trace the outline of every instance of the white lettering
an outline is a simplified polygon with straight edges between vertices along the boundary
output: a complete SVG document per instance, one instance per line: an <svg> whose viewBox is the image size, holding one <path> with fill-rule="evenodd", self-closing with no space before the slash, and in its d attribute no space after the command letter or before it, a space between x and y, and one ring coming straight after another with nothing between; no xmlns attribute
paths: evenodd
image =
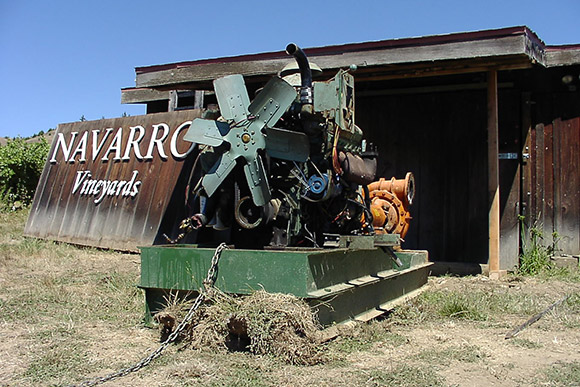
<svg viewBox="0 0 580 387"><path fill-rule="evenodd" d="M192 123L192 121L186 121L179 126L173 134L171 138L170 145L170 150L172 155L177 159L182 159L186 157L196 147L197 143L192 143L188 150L184 153L180 153L177 149L177 139L179 135L182 130L189 127Z"/></svg>
<svg viewBox="0 0 580 387"><path fill-rule="evenodd" d="M70 163L74 163L74 158L77 153L81 155L80 156L79 162L85 162L86 160L86 153L87 143L88 133L90 132L86 131L82 136L75 150L70 157L69 161Z"/></svg>
<svg viewBox="0 0 580 387"><path fill-rule="evenodd" d="M149 160L153 159L153 150L156 145L158 150L159 156L163 159L168 159L163 148L163 142L169 134L169 130L168 124L163 123L153 125L153 132L151 138L146 156L144 158L145 160ZM160 128L164 130L163 131L161 137L157 138L158 133Z"/></svg>
<svg viewBox="0 0 580 387"><path fill-rule="evenodd" d="M130 160L130 152L132 148L134 152L135 156L138 160L142 160L143 156L141 155L139 147L139 143L145 135L145 130L142 126L138 125L139 126L130 127L131 131L130 132L129 139L122 160ZM135 133L138 128L139 132L139 135L137 139L135 139Z"/></svg>
<svg viewBox="0 0 580 387"><path fill-rule="evenodd" d="M91 175L90 171L77 171L77 175L74 182L72 191L73 195L79 188L81 184L86 178L91 176Z"/></svg>
<svg viewBox="0 0 580 387"><path fill-rule="evenodd" d="M116 188L118 184L118 181L116 180L114 181L112 181L107 190L107 194L110 195L115 195Z"/></svg>
<svg viewBox="0 0 580 387"><path fill-rule="evenodd" d="M133 171L132 178L127 182L126 182L125 186L122 191L121 190L123 196L129 196L132 191L132 187L135 183L135 180L137 176L138 172L137 170Z"/></svg>
<svg viewBox="0 0 580 387"><path fill-rule="evenodd" d="M128 182L124 181L119 181L117 187L117 189L115 195L118 196L120 194L122 187Z"/></svg>
<svg viewBox="0 0 580 387"><path fill-rule="evenodd" d="M115 161L130 161L133 156L138 160L152 160L155 153L163 160L168 160L168 154L165 147L165 142L169 142L169 152L174 159L181 160L187 157L197 146L192 142L184 153L178 148L183 146L179 139L181 134L191 126L192 121L188 120L180 124L174 131L165 123L152 124L149 129L141 125L130 126L128 132L121 127L117 129L109 145L105 147L114 129L110 128L99 130L85 131L78 137L79 132L72 132L68 134L58 133L53 150L49 161L56 164L60 151L65 162L75 163L75 161L82 163L87 161L87 152L92 152L88 157L94 162L98 160L108 162L111 158ZM149 130L152 132L147 145L147 153L143 155L141 145Z"/></svg>
<svg viewBox="0 0 580 387"><path fill-rule="evenodd" d="M73 185L72 194L78 193L82 196L86 195L95 197L94 198L93 202L98 205L107 197L134 197L139 193L139 189L142 184L141 180L137 180L138 170L133 170L131 179L129 181L121 180L98 180L92 179L91 171L78 171Z"/></svg>
<svg viewBox="0 0 580 387"><path fill-rule="evenodd" d="M120 127L117 131L117 132L110 145L106 151L105 154L101 160L104 161L108 161L108 155L113 151L115 151L115 157L112 159L116 161L121 159L120 152L121 154L122 134L122 127Z"/></svg>
<svg viewBox="0 0 580 387"><path fill-rule="evenodd" d="M69 156L76 136L79 132L72 132L68 146L67 148L63 133L57 133L57 140L55 148L52 156L50 160L51 163L56 163L56 155L61 147L64 158L65 163L69 160Z"/></svg>
<svg viewBox="0 0 580 387"><path fill-rule="evenodd" d="M139 187L142 183L141 181L136 181L133 186L133 188L130 194L131 197L135 197L138 193Z"/></svg>
<svg viewBox="0 0 580 387"><path fill-rule="evenodd" d="M95 204L100 204L104 198L107 193L109 187L111 183L111 181L105 180L101 180L103 181L99 181L99 183L102 183L103 188L101 191L100 196L96 199L94 201Z"/></svg>
<svg viewBox="0 0 580 387"><path fill-rule="evenodd" d="M98 135L100 131L98 130L93 130L92 133L93 134L92 139L92 161L95 161L99 154L111 131L112 133L113 129L114 128L107 128L102 140L98 143Z"/></svg>
<svg viewBox="0 0 580 387"><path fill-rule="evenodd" d="M101 189L101 187L104 183L104 181L102 180L100 180L95 183L97 184L94 184L93 188L90 192L90 194L95 195L99 195L99 193Z"/></svg>

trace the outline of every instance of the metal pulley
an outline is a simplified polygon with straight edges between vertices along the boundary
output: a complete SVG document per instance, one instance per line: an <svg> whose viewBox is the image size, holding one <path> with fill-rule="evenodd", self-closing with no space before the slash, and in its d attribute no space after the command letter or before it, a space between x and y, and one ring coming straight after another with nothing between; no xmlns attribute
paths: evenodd
<svg viewBox="0 0 580 387"><path fill-rule="evenodd" d="M245 196L239 200L236 204L234 212L234 216L238 224L245 229L253 229L262 224L267 224L274 220L280 208L280 200L274 199L269 202L264 206L256 206L253 202L250 196Z"/></svg>

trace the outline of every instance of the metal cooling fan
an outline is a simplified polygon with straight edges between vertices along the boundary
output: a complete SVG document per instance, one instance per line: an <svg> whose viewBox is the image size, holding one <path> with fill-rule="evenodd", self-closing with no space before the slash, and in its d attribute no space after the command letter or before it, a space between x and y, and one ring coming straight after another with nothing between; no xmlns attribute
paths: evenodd
<svg viewBox="0 0 580 387"><path fill-rule="evenodd" d="M221 114L225 122L196 118L183 139L196 143L217 147L225 143L229 145L218 160L203 178L202 184L207 194L211 197L234 168L239 160L244 163L245 177L255 206L262 206L270 201L271 195L267 176L261 154L265 151L271 157L285 160L305 162L309 155L309 140L305 134L273 127L296 99L297 93L293 87L279 77L272 78L254 100L250 103L244 80L241 75L232 75L214 80L214 87Z"/></svg>

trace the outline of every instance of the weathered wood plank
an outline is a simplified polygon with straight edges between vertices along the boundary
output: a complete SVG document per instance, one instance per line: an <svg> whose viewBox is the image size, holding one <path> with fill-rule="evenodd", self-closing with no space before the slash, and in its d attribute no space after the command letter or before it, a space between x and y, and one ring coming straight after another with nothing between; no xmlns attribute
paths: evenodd
<svg viewBox="0 0 580 387"><path fill-rule="evenodd" d="M533 170L532 148L532 137L534 130L532 129L531 106L531 92L523 92L521 98L521 120L522 124L521 132L521 136L523 140L522 147L523 166L522 167L522 191L520 207L520 211L524 218L525 224L530 224L531 220L530 217L532 206L532 186Z"/></svg>
<svg viewBox="0 0 580 387"><path fill-rule="evenodd" d="M162 91L154 89L148 88L126 88L121 90L121 103L124 104L140 103L153 101L168 100L170 91Z"/></svg>
<svg viewBox="0 0 580 387"><path fill-rule="evenodd" d="M549 67L565 66L576 65L580 63L580 47L575 47L573 48L552 48L546 51L546 66Z"/></svg>
<svg viewBox="0 0 580 387"><path fill-rule="evenodd" d="M536 127L536 141L535 148L536 152L535 165L535 175L536 177L534 190L536 198L536 211L534 215L537 223L536 226L543 227L544 223L545 210L544 205L545 200L544 195L545 175L544 171L545 165L545 155L546 153L544 143L544 124L538 124Z"/></svg>
<svg viewBox="0 0 580 387"><path fill-rule="evenodd" d="M489 261L488 261L490 273L500 270L501 263L500 260L500 206L498 144L498 128L499 130L498 107L497 70L492 70L487 73L488 78L487 105L488 155L488 182L489 202L490 206L489 213Z"/></svg>
<svg viewBox="0 0 580 387"><path fill-rule="evenodd" d="M554 185L555 181L553 157L554 155L553 132L553 124L544 125L543 136L544 165L543 170L543 185L542 189L543 193L542 204L543 232L547 240L551 240L551 236L554 230Z"/></svg>
<svg viewBox="0 0 580 387"><path fill-rule="evenodd" d="M558 246L564 254L576 254L580 253L580 171L578 167L580 164L580 116L576 118L564 121L558 119L553 122L554 126L554 136L559 136L559 152L555 154L554 159L555 165L555 171L559 171L560 175L559 184L556 185L554 207L556 211L555 219L555 228L561 238Z"/></svg>
<svg viewBox="0 0 580 387"><path fill-rule="evenodd" d="M355 63L360 68L375 66L463 59L470 58L513 56L522 56L522 59L528 58L526 51L526 37L522 35L493 39L448 43L417 47L405 47L357 52L348 52L331 55L313 55L309 57L310 61L315 63L323 69L332 69L345 68ZM234 74L241 74L245 76L271 75L277 73L288 63L294 60L290 57L277 59L201 64L181 67L153 72L143 72L136 75L136 88L163 86L180 83L208 81L224 76Z"/></svg>
<svg viewBox="0 0 580 387"><path fill-rule="evenodd" d="M499 162L500 196L501 208L500 241L501 270L512 270L519 265L520 232L519 228L520 224L519 217L520 205L519 207L520 195L521 173L520 160L521 156L520 135L521 116L519 111L521 107L521 96L519 90L508 89L499 91L499 99L501 103L499 107L499 154L515 154L518 158L500 158Z"/></svg>

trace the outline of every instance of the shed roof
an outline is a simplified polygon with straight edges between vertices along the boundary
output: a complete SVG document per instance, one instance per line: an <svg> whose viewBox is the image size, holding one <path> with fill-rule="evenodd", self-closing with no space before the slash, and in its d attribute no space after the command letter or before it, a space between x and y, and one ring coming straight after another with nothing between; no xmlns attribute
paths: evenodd
<svg viewBox="0 0 580 387"><path fill-rule="evenodd" d="M332 71L355 64L359 68L356 79L388 79L450 74L483 71L491 68L500 69L522 69L537 64L547 67L580 64L580 45L548 46L531 30L525 26L507 28L410 38L386 40L309 48L304 49L310 60L325 70ZM136 87L122 89L122 103L139 103L166 98L164 90L208 87L213 79L232 74L242 74L251 81L275 74L289 62L293 60L283 51L155 65L136 68Z"/></svg>

